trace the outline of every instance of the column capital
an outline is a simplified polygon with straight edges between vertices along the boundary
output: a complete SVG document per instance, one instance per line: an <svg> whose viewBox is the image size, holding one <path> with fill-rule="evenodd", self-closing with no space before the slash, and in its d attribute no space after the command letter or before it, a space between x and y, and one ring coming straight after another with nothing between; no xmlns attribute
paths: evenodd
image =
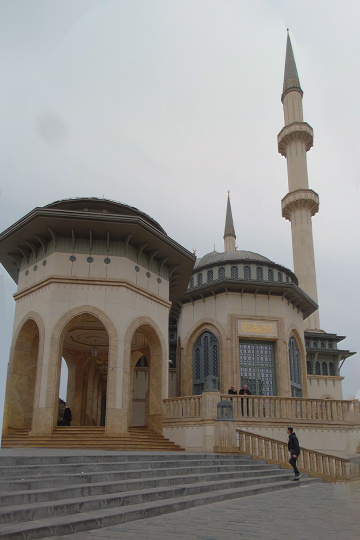
<svg viewBox="0 0 360 540"><path fill-rule="evenodd" d="M311 217L317 213L319 209L319 198L318 194L314 191L310 189L306 190L301 190L303 189L288 193L281 201L282 211L282 216L287 220L291 221L291 215L293 210L298 209L307 209L311 212Z"/></svg>
<svg viewBox="0 0 360 540"><path fill-rule="evenodd" d="M313 129L308 123L304 122L294 122L284 127L280 132L277 137L278 141L278 151L282 156L287 157L286 152L287 147L290 142L294 140L298 140L303 141L307 152L313 145Z"/></svg>

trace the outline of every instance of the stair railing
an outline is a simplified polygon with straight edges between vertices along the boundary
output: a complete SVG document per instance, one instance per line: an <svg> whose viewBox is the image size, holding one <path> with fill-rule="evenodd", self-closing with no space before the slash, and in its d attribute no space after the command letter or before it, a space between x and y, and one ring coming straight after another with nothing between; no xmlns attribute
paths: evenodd
<svg viewBox="0 0 360 540"><path fill-rule="evenodd" d="M297 465L301 472L305 472L312 476L321 477L325 480L330 482L360 478L360 467L358 462L349 460L335 456L307 449L301 447L301 451ZM239 436L239 453L245 455L250 455L256 459L263 459L270 463L277 463L283 466L288 466L289 454L287 443L263 436L248 432L243 429L236 429Z"/></svg>

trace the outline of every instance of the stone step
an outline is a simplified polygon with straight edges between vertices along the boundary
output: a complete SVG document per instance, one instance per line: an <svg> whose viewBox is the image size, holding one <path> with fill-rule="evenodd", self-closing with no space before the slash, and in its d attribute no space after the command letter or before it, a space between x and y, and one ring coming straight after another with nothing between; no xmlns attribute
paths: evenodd
<svg viewBox="0 0 360 540"><path fill-rule="evenodd" d="M229 489L234 489L251 485L263 485L269 483L284 482L284 474L274 474L267 476L252 476L248 478L214 481L191 483L173 486L169 486L146 489L136 489L132 491L88 496L72 499L65 499L58 501L32 502L28 504L11 506L0 510L0 525L47 518L99 510L106 508L126 506L162 499L176 498L191 495L201 495L208 492Z"/></svg>
<svg viewBox="0 0 360 540"><path fill-rule="evenodd" d="M220 468L210 471L201 467L185 469L184 474L171 469L159 470L153 470L154 474L150 476L146 476L146 471L137 472L137 478L133 479L129 478L118 480L97 481L86 483L70 484L54 487L53 481L42 487L32 487L26 490L10 491L5 489L0 492L0 507L66 499L86 496L115 493L138 489L161 487L188 483L242 479L251 477L270 476L275 474L292 478L292 473L288 470L276 468L267 469L257 468L250 470L234 470L233 466L227 473Z"/></svg>
<svg viewBox="0 0 360 540"><path fill-rule="evenodd" d="M128 475L129 462L120 462L103 463L99 462L77 463L57 464L55 469L54 465L46 465L14 466L0 467L0 487L6 479L11 480L21 477L22 480L48 475L52 478L62 476L66 478L71 474L73 476L79 474L79 469L81 469L81 476L86 478L86 473L94 473L98 472L102 475L111 473L111 477L125 471ZM165 455L162 461L144 460L141 462L132 462L130 467L138 471L156 469L174 468L180 470L190 466L199 467L201 463L199 460L189 460L179 461L171 460L167 461ZM239 467L250 469L257 468L280 467L277 465L270 466L262 462L238 459L237 461L220 460L209 460L205 461L207 467L226 467L230 468Z"/></svg>
<svg viewBox="0 0 360 540"><path fill-rule="evenodd" d="M0 538L11 540L22 538L28 538L32 539L65 535L83 531L92 530L141 519L198 506L240 497L249 496L281 489L298 488L299 482L279 481L273 483L245 486L202 493L200 498L198 493L185 495L165 500L157 500L133 503L133 505L108 508L83 512L70 515L50 516L46 519L30 521L2 526L0 532ZM308 479L309 483L317 480Z"/></svg>

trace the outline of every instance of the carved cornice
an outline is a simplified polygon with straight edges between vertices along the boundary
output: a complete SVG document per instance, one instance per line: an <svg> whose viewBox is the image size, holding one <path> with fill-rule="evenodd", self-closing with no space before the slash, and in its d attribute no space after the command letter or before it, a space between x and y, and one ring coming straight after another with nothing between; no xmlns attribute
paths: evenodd
<svg viewBox="0 0 360 540"><path fill-rule="evenodd" d="M278 135L278 152L286 158L286 150L289 143L295 140L299 141L304 143L306 151L310 150L313 145L313 130L311 126L307 123L303 122L295 122L288 125L283 128Z"/></svg>
<svg viewBox="0 0 360 540"><path fill-rule="evenodd" d="M319 196L315 191L311 190L297 190L289 193L283 198L281 202L282 208L282 216L287 220L291 221L293 211L300 209L306 209L310 211L311 217L317 213L319 209Z"/></svg>

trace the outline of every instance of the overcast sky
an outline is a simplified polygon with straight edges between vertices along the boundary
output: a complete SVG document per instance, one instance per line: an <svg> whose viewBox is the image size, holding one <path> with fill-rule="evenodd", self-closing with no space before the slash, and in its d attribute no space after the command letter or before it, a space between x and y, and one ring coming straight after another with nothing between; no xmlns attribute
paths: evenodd
<svg viewBox="0 0 360 540"><path fill-rule="evenodd" d="M326 331L348 336L343 347L360 352L359 313L360 168L359 91L360 83L358 29L360 3L356 0L93 0L0 0L0 170L0 231L5 229L32 209L62 198L85 196L105 197L135 206L155 218L175 240L201 256L215 248L222 252L227 190L230 189L238 247L263 254L278 263L293 269L290 224L281 217L280 201L287 192L286 160L277 153L277 134L284 125L281 98L287 27L289 27L304 97L304 118L314 129L314 147L308 154L309 183L320 195L320 211L313 221L321 326ZM14 306L15 285L0 266L1 383L0 400L2 405ZM360 388L360 360L358 354L344 363L344 397L351 398Z"/></svg>

